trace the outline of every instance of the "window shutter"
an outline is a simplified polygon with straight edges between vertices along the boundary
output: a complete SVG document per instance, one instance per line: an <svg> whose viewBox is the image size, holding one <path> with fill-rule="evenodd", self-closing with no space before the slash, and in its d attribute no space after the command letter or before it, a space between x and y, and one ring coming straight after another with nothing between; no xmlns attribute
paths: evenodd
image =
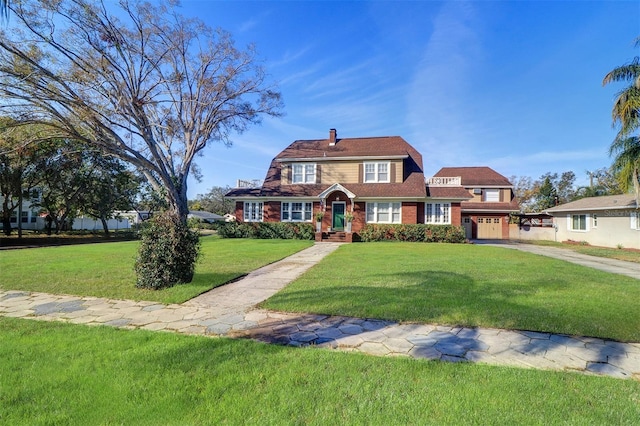
<svg viewBox="0 0 640 426"><path fill-rule="evenodd" d="M585 213L585 231L589 231L590 229L590 221L591 215L587 213L586 215Z"/></svg>
<svg viewBox="0 0 640 426"><path fill-rule="evenodd" d="M291 184L292 182L292 167L290 164L286 164L288 165L285 165L286 169L286 177L287 181L286 182L287 184Z"/></svg>
<svg viewBox="0 0 640 426"><path fill-rule="evenodd" d="M571 230L572 228L572 216L569 214L567 214L567 230Z"/></svg>
<svg viewBox="0 0 640 426"><path fill-rule="evenodd" d="M632 211L630 213L630 225L631 229L638 229L638 225L637 220L638 222L638 216L636 212Z"/></svg>
<svg viewBox="0 0 640 426"><path fill-rule="evenodd" d="M321 166L320 164L316 164L315 166L316 172L316 184L320 184L321 182Z"/></svg>
<svg viewBox="0 0 640 426"><path fill-rule="evenodd" d="M396 181L396 163L393 163L393 161L390 165L390 183L395 183Z"/></svg>
<svg viewBox="0 0 640 426"><path fill-rule="evenodd" d="M358 167L358 183L362 183L364 182L363 173L363 167L364 167L362 163L359 163Z"/></svg>

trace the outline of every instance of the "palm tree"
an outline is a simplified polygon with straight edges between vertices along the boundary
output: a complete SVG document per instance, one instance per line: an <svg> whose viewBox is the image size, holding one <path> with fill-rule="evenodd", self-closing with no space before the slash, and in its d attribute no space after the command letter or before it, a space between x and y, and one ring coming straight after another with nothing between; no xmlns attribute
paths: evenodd
<svg viewBox="0 0 640 426"><path fill-rule="evenodd" d="M633 187L635 194L637 208L640 207L640 138L634 134L640 130L640 58L636 57L628 64L615 68L604 77L603 85L615 82L630 82L630 85L618 93L612 111L613 126L619 125L620 129L609 150L610 156L615 156L613 166L623 187L627 189ZM635 42L636 47L640 46L640 37Z"/></svg>
<svg viewBox="0 0 640 426"><path fill-rule="evenodd" d="M637 136L630 136L626 137L617 137L612 144L609 151L610 156L615 156L612 168L618 177L623 190L628 191L633 188L636 199L636 208L640 207L640 138Z"/></svg>

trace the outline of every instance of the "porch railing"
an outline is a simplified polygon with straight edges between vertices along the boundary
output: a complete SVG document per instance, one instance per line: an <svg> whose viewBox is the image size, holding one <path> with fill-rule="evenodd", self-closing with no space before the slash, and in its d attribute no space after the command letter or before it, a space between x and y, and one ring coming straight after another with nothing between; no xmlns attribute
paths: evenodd
<svg viewBox="0 0 640 426"><path fill-rule="evenodd" d="M461 177L434 177L426 178L426 184L430 186L461 186Z"/></svg>

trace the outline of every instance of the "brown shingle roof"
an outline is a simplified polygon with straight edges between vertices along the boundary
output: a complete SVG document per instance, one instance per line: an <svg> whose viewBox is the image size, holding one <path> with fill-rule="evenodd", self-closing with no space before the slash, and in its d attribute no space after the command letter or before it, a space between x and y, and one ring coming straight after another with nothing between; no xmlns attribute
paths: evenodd
<svg viewBox="0 0 640 426"><path fill-rule="evenodd" d="M473 198L469 191L460 186L427 186L427 196L433 198L460 199L469 199Z"/></svg>
<svg viewBox="0 0 640 426"><path fill-rule="evenodd" d="M466 187L475 186L491 186L512 187L511 183L507 178L488 167L484 166L478 167L445 167L440 169L434 176L437 177L453 177L460 176L462 185Z"/></svg>
<svg viewBox="0 0 640 426"><path fill-rule="evenodd" d="M351 184L340 182L345 188L351 191L359 197L402 197L413 198L426 196L426 192L422 167L422 156L407 142L402 137L396 136L380 137L348 138L337 139L336 143L332 146L329 139L315 140L300 140L293 142L272 160L259 196L285 196L305 197L316 196L336 182L325 182L321 184L303 185L281 185L281 174L283 161L299 159L302 161L309 158L320 164L324 161L341 158L349 157L366 159L366 157L395 158L404 157L404 181L400 183L389 183L381 184L373 183Z"/></svg>
<svg viewBox="0 0 640 426"><path fill-rule="evenodd" d="M583 198L578 200L553 207L545 211L551 214L558 212L575 211L608 209L623 209L636 208L635 196L631 194L622 194L616 195Z"/></svg>

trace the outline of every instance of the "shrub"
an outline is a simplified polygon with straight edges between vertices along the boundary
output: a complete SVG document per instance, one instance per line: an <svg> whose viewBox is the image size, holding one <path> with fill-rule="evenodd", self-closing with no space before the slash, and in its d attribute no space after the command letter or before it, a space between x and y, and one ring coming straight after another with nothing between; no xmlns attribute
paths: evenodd
<svg viewBox="0 0 640 426"><path fill-rule="evenodd" d="M362 242L383 241L431 242L461 243L465 241L465 237L464 228L460 226L444 225L406 224L397 225L367 224L359 234Z"/></svg>
<svg viewBox="0 0 640 426"><path fill-rule="evenodd" d="M234 222L230 222L219 225L218 234L223 238L246 238L269 239L284 239L313 240L315 237L315 230L313 225L309 223L270 222L252 222L248 223Z"/></svg>
<svg viewBox="0 0 640 426"><path fill-rule="evenodd" d="M136 287L150 289L160 289L172 286L179 283L186 283L192 280L200 247L198 233L191 229L174 214L167 212L156 215L146 222L141 232L141 241L135 265L137 280Z"/></svg>

